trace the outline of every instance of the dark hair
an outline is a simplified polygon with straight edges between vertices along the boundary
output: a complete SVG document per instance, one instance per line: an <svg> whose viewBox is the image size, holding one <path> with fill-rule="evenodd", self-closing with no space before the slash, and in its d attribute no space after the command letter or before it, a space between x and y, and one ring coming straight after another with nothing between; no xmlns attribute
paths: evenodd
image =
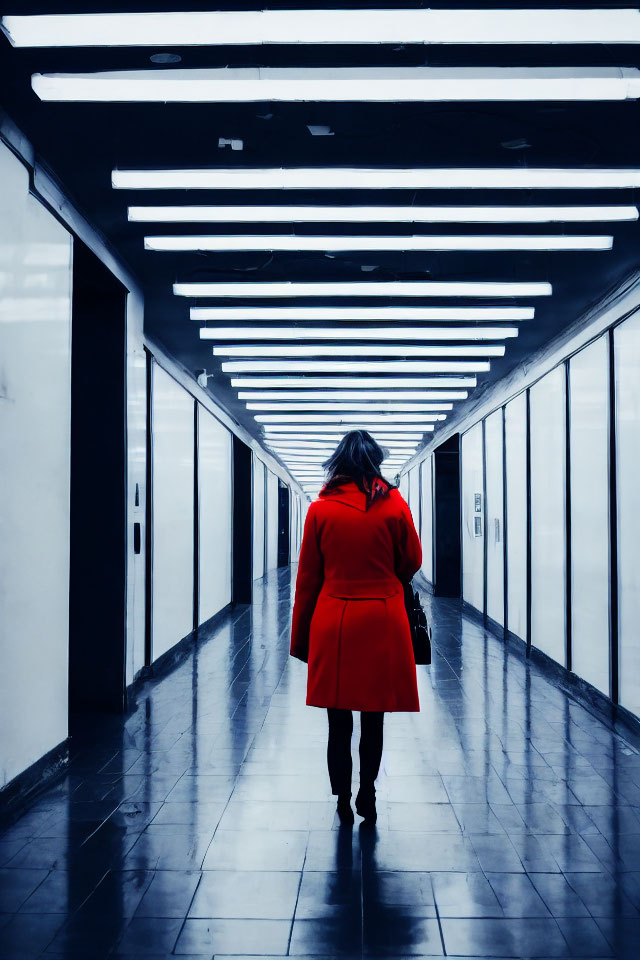
<svg viewBox="0 0 640 960"><path fill-rule="evenodd" d="M322 464L328 476L325 490L337 489L345 480L353 480L363 493L370 495L373 488L374 480L379 479L389 484L381 475L380 467L388 452L379 445L366 430L351 430L343 437L333 454Z"/></svg>

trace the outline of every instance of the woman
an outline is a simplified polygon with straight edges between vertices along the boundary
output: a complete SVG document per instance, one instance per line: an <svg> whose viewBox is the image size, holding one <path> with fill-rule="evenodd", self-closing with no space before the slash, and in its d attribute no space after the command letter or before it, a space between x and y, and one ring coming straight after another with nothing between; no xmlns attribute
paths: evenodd
<svg viewBox="0 0 640 960"><path fill-rule="evenodd" d="M297 574L290 654L308 663L307 704L328 709L329 733L327 756L332 793L338 796L337 809L341 821L354 823L351 805L351 760L352 710L361 710L360 785L355 804L357 812L370 824L376 821L375 788L382 752L384 711L419 711L414 657L401 580L409 580L421 566L421 547L408 506L398 491L379 474L385 452L365 430L355 430L347 433L324 466L329 477L317 500L310 505L306 518Z"/></svg>

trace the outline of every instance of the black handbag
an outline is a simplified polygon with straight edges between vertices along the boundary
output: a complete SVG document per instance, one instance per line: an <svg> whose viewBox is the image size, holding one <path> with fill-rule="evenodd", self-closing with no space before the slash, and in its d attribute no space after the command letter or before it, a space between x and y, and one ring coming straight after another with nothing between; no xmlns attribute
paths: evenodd
<svg viewBox="0 0 640 960"><path fill-rule="evenodd" d="M431 664L431 631L418 592L414 590L412 581L403 581L405 606L410 627L415 663L420 665L425 664Z"/></svg>

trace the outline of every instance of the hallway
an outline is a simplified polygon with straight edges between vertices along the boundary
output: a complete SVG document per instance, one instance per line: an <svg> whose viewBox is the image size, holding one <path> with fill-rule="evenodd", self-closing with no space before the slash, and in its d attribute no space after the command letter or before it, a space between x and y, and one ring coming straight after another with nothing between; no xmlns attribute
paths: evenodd
<svg viewBox="0 0 640 960"><path fill-rule="evenodd" d="M255 584L253 605L228 612L171 673L144 684L128 716L99 719L99 727L73 733L69 770L0 834L0 958L142 957L311 956L637 957L640 952L640 758L637 747L614 733L527 662L461 612L459 601L429 598L436 653L432 667L419 669L421 713L387 715L376 831L339 829L325 767L326 713L305 706L305 667L287 654L295 566L274 572Z"/></svg>

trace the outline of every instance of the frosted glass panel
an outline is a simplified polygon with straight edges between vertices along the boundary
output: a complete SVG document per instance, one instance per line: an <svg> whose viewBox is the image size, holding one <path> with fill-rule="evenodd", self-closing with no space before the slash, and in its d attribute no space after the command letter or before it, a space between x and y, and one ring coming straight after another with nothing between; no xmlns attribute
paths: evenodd
<svg viewBox="0 0 640 960"><path fill-rule="evenodd" d="M420 531L420 464L411 469L409 473L409 504L413 518L416 530Z"/></svg>
<svg viewBox="0 0 640 960"><path fill-rule="evenodd" d="M232 437L229 431L201 406L199 410L199 470L199 621L203 623L231 602L232 505Z"/></svg>
<svg viewBox="0 0 640 960"><path fill-rule="evenodd" d="M432 513L433 506L432 457L428 458L420 464L421 474L421 538L423 554L422 572L429 582L433 582L433 536Z"/></svg>
<svg viewBox="0 0 640 960"><path fill-rule="evenodd" d="M638 493L640 481L640 317L636 315L620 324L614 331L615 384L617 463L618 555L619 605L619 684L620 702L634 713L640 715L640 514L638 508Z"/></svg>
<svg viewBox="0 0 640 960"><path fill-rule="evenodd" d="M409 494L409 482L407 473L403 473L400 478L399 485L399 491L404 499L408 502Z"/></svg>
<svg viewBox="0 0 640 960"><path fill-rule="evenodd" d="M261 578L264 574L265 528L265 465L253 454L253 493L252 504L253 544L253 580Z"/></svg>
<svg viewBox="0 0 640 960"><path fill-rule="evenodd" d="M527 515L526 452L526 395L522 393L507 404L505 410L506 504L507 564L507 629L525 641L526 637L527 564Z"/></svg>
<svg viewBox="0 0 640 960"><path fill-rule="evenodd" d="M194 500L194 399L154 362L153 369L153 640L152 651L154 660L192 631L194 579L193 554Z"/></svg>
<svg viewBox="0 0 640 960"><path fill-rule="evenodd" d="M483 457L482 424L479 423L462 435L462 537L463 599L483 613L484 565L484 545Z"/></svg>
<svg viewBox="0 0 640 960"><path fill-rule="evenodd" d="M498 410L485 419L486 500L487 572L487 616L500 625L504 623L504 542L503 519L503 417L502 410Z"/></svg>
<svg viewBox="0 0 640 960"><path fill-rule="evenodd" d="M68 708L70 427L71 283L71 236L29 192L29 173L8 148L0 144L0 646L2 653L0 678L0 788L66 738Z"/></svg>
<svg viewBox="0 0 640 960"><path fill-rule="evenodd" d="M267 535L266 566L267 572L277 568L278 554L278 478L267 469L266 471L267 483L267 522L266 527Z"/></svg>
<svg viewBox="0 0 640 960"><path fill-rule="evenodd" d="M571 527L572 637L572 670L608 695L610 686L609 611L609 361L607 338L602 337L570 359L570 449Z"/></svg>
<svg viewBox="0 0 640 960"><path fill-rule="evenodd" d="M531 580L532 590L531 643L561 664L565 664L565 458L565 371L562 365L549 373L530 389L531 497Z"/></svg>

